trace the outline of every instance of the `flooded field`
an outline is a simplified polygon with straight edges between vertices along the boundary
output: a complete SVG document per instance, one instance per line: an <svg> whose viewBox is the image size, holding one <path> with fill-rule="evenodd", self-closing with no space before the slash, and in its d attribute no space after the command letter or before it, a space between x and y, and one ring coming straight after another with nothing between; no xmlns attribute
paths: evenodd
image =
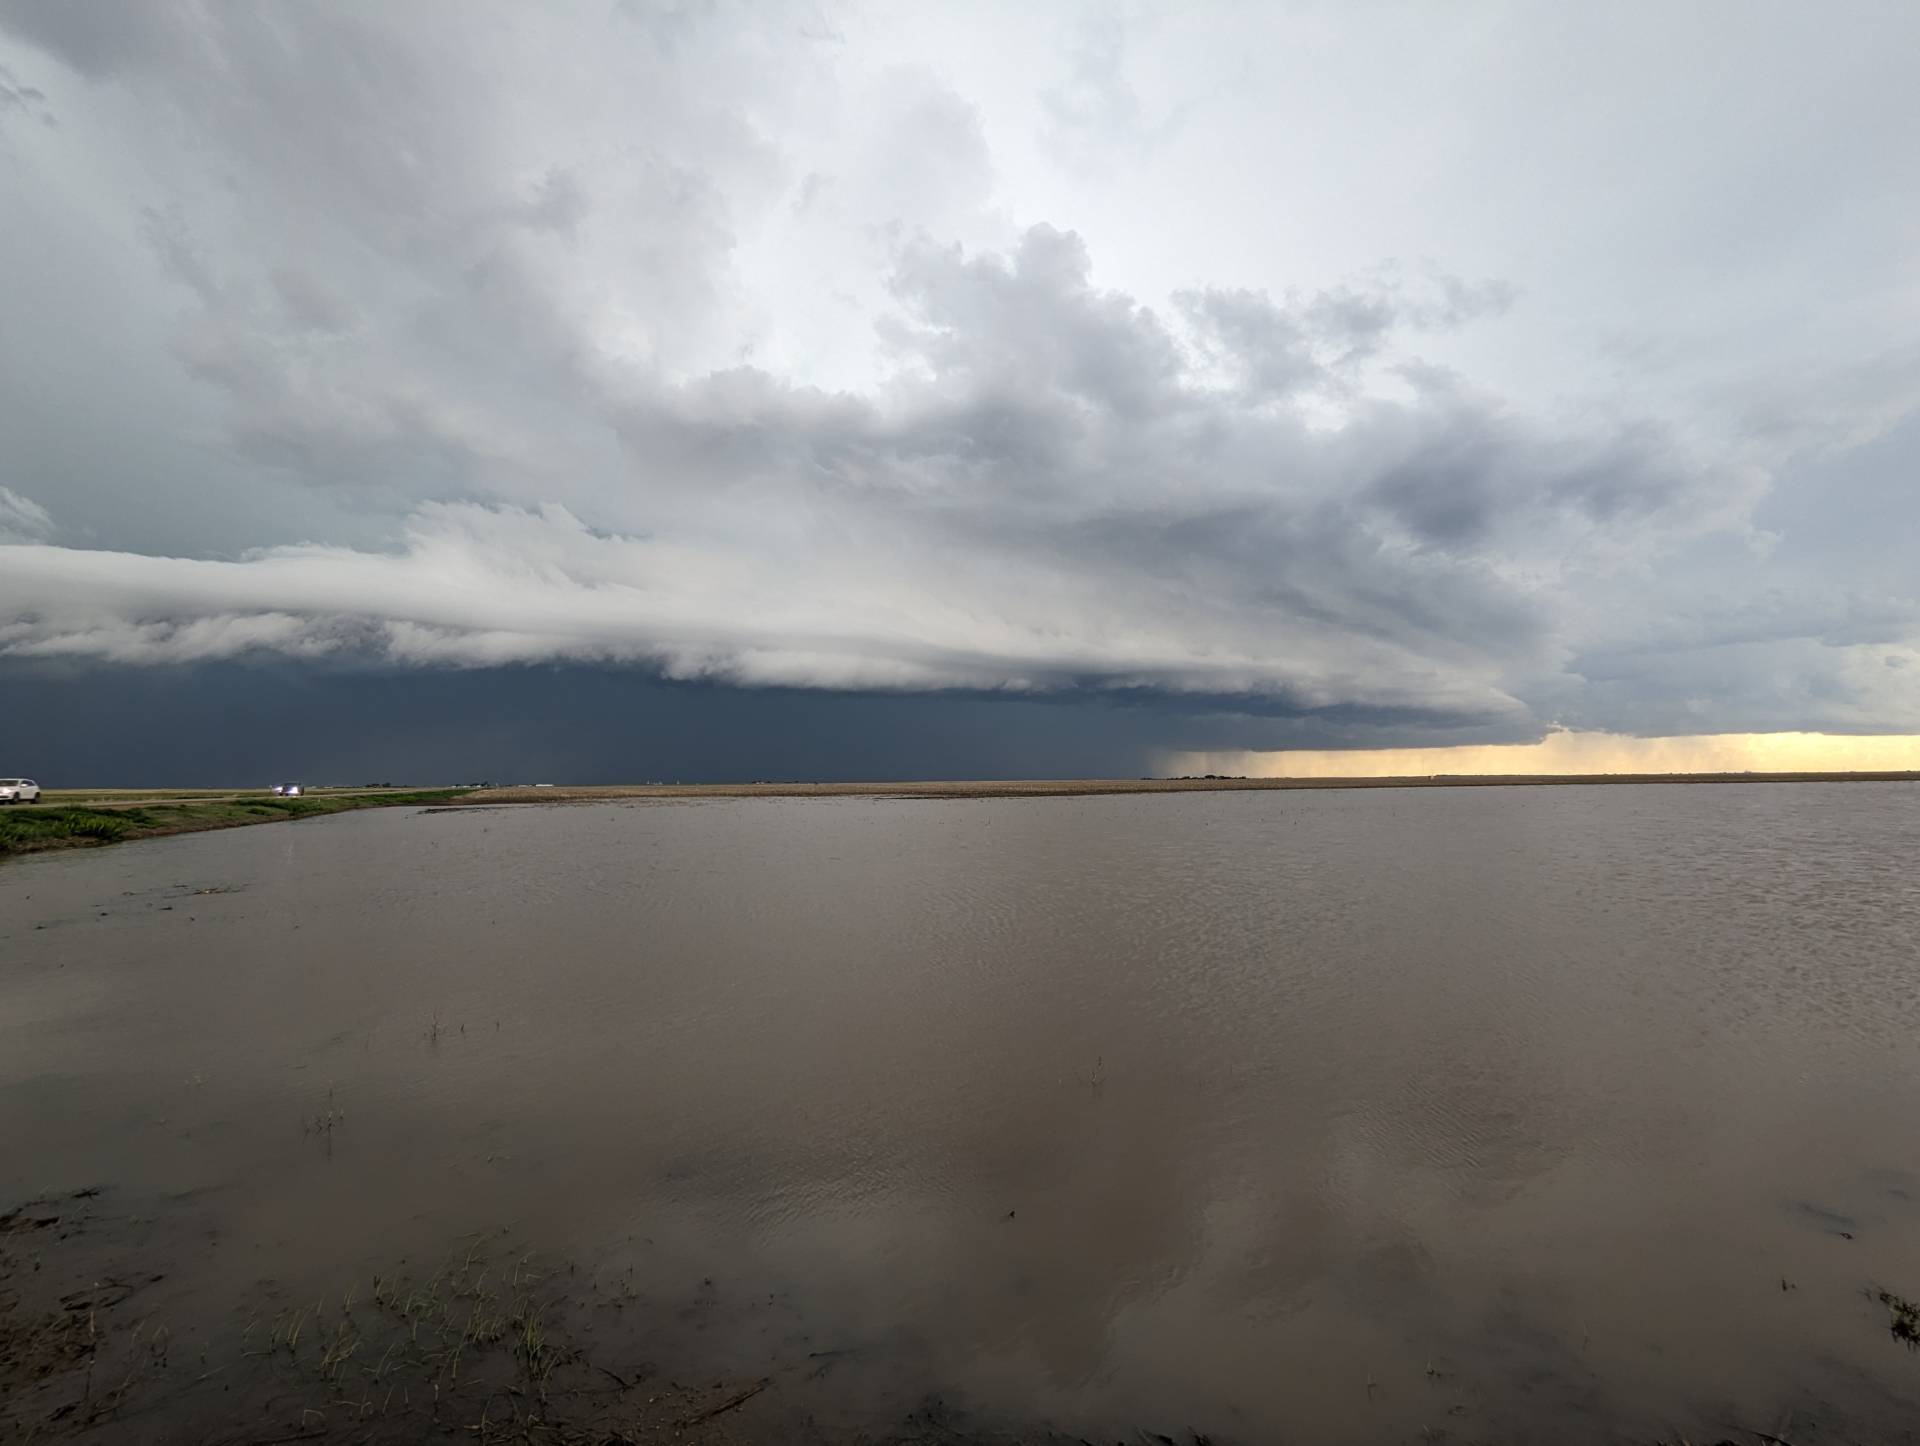
<svg viewBox="0 0 1920 1446"><path fill-rule="evenodd" d="M129 1441L1143 1440L1266 1442L1910 1441L1920 1434L1920 1360L1897 1331L1920 1278L1920 787L1833 785L1286 792L999 800L764 799L378 811L20 860L0 870L0 1438Z"/></svg>

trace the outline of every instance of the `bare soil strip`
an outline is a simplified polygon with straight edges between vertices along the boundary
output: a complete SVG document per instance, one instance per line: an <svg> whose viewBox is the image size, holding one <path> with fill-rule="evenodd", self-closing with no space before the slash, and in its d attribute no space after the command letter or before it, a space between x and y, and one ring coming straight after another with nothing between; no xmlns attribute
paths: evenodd
<svg viewBox="0 0 1920 1446"><path fill-rule="evenodd" d="M855 783L761 782L741 784L668 784L534 787L518 786L475 789L458 800L459 804L568 803L653 799L788 797L861 797L907 799L1037 798L1170 793L1395 788L1822 782L1920 782L1920 772L1776 773L1431 776L1425 777L1238 778L1225 777L1049 780L876 782Z"/></svg>

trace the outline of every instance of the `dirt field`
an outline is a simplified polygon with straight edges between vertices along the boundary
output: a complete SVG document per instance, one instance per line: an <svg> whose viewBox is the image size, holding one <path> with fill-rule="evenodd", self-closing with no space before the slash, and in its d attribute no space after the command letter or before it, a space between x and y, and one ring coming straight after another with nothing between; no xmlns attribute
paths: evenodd
<svg viewBox="0 0 1920 1446"><path fill-rule="evenodd" d="M1638 774L1567 776L1448 776L1388 778L1257 778L1101 779L1024 781L946 781L871 783L760 782L744 784L669 784L535 787L515 786L474 790L458 801L463 805L515 803L564 803L651 799L783 797L861 797L959 799L1087 796L1091 795L1318 789L1461 787L1621 784L1693 784L1779 782L1917 782L1920 773L1840 773Z"/></svg>

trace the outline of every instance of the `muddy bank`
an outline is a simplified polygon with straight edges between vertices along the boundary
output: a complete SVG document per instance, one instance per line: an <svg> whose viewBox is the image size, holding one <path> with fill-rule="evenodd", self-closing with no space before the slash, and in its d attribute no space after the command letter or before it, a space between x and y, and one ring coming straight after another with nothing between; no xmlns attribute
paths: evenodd
<svg viewBox="0 0 1920 1446"><path fill-rule="evenodd" d="M221 1242L186 1205L150 1201L136 1212L114 1190L91 1187L0 1211L0 1440L25 1443L242 1443L451 1441L603 1446L637 1443L896 1443L900 1446L1060 1446L1086 1441L1039 1424L991 1423L935 1396L906 1401L886 1346L815 1340L792 1305L776 1295L746 1298L709 1277L691 1296L663 1297L632 1269L594 1272L529 1251L502 1230L453 1241L439 1258L391 1265L320 1289L268 1278L224 1301L192 1286ZM1134 1440L1203 1442L1202 1434L1145 1432Z"/></svg>
<svg viewBox="0 0 1920 1446"><path fill-rule="evenodd" d="M194 1285L223 1241L188 1202L147 1201L136 1210L112 1188L92 1187L0 1211L0 1440L23 1443L210 1443L215 1446L452 1441L597 1446L671 1442L720 1446L1201 1446L1253 1440L1173 1427L1070 1426L996 1419L926 1389L910 1345L813 1333L805 1309L777 1293L751 1295L711 1277L690 1293L665 1292L631 1266L594 1269L541 1255L503 1229L451 1241L441 1254L314 1285L266 1276L226 1298ZM1406 1443L1540 1441L1536 1426L1512 1432L1471 1372L1428 1362L1418 1383L1369 1380L1342 1438ZM1706 1408L1692 1420L1611 1434L1607 1439L1661 1446L1684 1442L1788 1445L1907 1440L1900 1402L1836 1404L1813 1399L1753 1417L1734 1402ZM1869 1288L1861 1327L1911 1351L1920 1309L1896 1292ZM1429 1420L1412 1431L1374 1404L1388 1390L1424 1393ZM1570 1408L1567 1440L1599 1424Z"/></svg>
<svg viewBox="0 0 1920 1446"><path fill-rule="evenodd" d="M462 796L461 789L409 792L360 792L281 797L268 794L238 795L131 802L100 800L87 805L63 805L48 801L35 805L14 805L0 812L0 857L66 848L87 847L256 824L317 817L366 808L419 806L452 803Z"/></svg>

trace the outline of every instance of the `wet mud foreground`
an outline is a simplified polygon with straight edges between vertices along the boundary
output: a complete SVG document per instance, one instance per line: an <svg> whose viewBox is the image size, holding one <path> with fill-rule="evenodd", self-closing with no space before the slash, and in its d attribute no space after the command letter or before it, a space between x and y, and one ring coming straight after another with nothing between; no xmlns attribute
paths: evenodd
<svg viewBox="0 0 1920 1446"><path fill-rule="evenodd" d="M0 1211L0 1439L10 1443L165 1442L268 1446L304 1441L386 1443L446 1441L602 1446L648 1443L867 1443L892 1446L1227 1446L1227 1439L1188 1429L1132 1428L1118 1435L999 1420L907 1385L920 1365L898 1343L820 1340L806 1326L803 1311L779 1295L739 1296L711 1279L683 1298L652 1294L631 1266L593 1271L540 1257L503 1232L464 1238L436 1260L402 1261L322 1293L263 1278L228 1300L210 1300L190 1279L219 1247L219 1234L186 1202L153 1202L131 1213L111 1189L92 1187ZM1900 1400L1809 1401L1755 1424L1730 1424L1739 1408L1681 1427L1613 1438L1654 1446L1914 1441L1916 1424ZM1436 1421L1410 1433L1381 1419L1379 1441L1519 1442L1474 1407L1477 1388L1430 1362L1425 1371ZM1920 1348L1920 1305L1890 1289L1864 1289L1891 1347ZM1603 1423L1568 1418L1574 1436Z"/></svg>
<svg viewBox="0 0 1920 1446"><path fill-rule="evenodd" d="M189 1208L171 1220L125 1213L109 1189L29 1202L0 1213L0 1441L250 1443L296 1442L538 1442L557 1446L624 1446L626 1442L1062 1443L1081 1439L1040 1427L995 1427L932 1397L888 1409L895 1386L880 1380L868 1347L812 1340L779 1298L733 1299L713 1281L688 1300L651 1297L629 1270L607 1275L581 1271L521 1250L503 1234L458 1241L441 1260L399 1263L333 1293L300 1294L266 1279L230 1302L181 1297L175 1272L189 1272L217 1246L210 1232L195 1231ZM752 1340L763 1361L742 1370L737 1349L713 1353L701 1343L710 1330L734 1341ZM725 1374L715 1374L714 1353L733 1357Z"/></svg>

